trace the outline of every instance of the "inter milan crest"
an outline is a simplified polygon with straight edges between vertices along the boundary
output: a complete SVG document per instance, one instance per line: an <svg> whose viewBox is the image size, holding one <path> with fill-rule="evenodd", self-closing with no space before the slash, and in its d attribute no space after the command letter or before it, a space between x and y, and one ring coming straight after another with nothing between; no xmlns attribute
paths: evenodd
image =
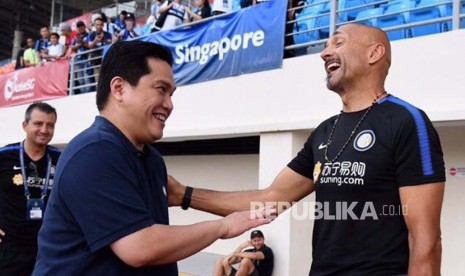
<svg viewBox="0 0 465 276"><path fill-rule="evenodd" d="M18 186L23 185L24 183L23 178L21 174L16 174L12 179L13 183Z"/></svg>
<svg viewBox="0 0 465 276"><path fill-rule="evenodd" d="M371 130L363 130L355 137L354 142L354 148L359 151L365 151L369 149L374 145L376 138L374 132Z"/></svg>

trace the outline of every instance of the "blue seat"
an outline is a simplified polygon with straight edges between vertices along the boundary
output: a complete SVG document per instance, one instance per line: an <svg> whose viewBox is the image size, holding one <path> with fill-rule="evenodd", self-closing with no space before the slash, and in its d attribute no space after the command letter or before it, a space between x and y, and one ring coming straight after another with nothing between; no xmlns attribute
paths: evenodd
<svg viewBox="0 0 465 276"><path fill-rule="evenodd" d="M339 22L345 22L354 20L359 12L373 8L374 6L370 5L370 6L361 7L356 9L355 8L356 7L368 4L373 2L373 0L340 0L338 6L338 10L340 11L338 17ZM350 8L354 8L354 9L350 9Z"/></svg>
<svg viewBox="0 0 465 276"><path fill-rule="evenodd" d="M461 3L461 10L460 14L465 14L465 0L462 0ZM460 20L461 20L460 26L461 28L465 28L465 18L461 18ZM452 10L450 11L451 13L452 11ZM449 10L447 11L449 12Z"/></svg>
<svg viewBox="0 0 465 276"><path fill-rule="evenodd" d="M299 15L302 16L307 15L312 15L321 13L322 10L329 9L329 2L323 2L326 0L309 0L311 1L307 1L307 4L310 6L305 7Z"/></svg>
<svg viewBox="0 0 465 276"><path fill-rule="evenodd" d="M386 8L382 17L378 18L378 27L383 28L391 27L405 24L410 22L410 13L408 10L414 8L416 4L414 0L404 0L402 1L396 1L389 3L385 6ZM396 30L388 31L387 34L390 40L394 40L406 38L411 36L411 30L400 29Z"/></svg>
<svg viewBox="0 0 465 276"><path fill-rule="evenodd" d="M325 14L316 18L315 25L316 28L319 28L318 31L317 30L320 39L328 38L329 36L330 14Z"/></svg>
<svg viewBox="0 0 465 276"><path fill-rule="evenodd" d="M318 15L324 13L329 13L330 3L324 0L316 0L309 3L314 5L304 8L302 12L296 16L297 23L306 25L305 29L310 30L307 34L307 40L312 41L320 39L320 32L317 30L313 30L317 27L318 19L319 19ZM328 31L329 33L329 28Z"/></svg>
<svg viewBox="0 0 465 276"><path fill-rule="evenodd" d="M421 0L417 6L417 8L429 6L429 7L411 12L411 22L418 22L444 17L452 14L452 4L451 0ZM434 23L411 28L411 32L413 37L420 36L430 34L443 32L451 30L451 21L446 22ZM431 7L431 5L437 5L437 6ZM439 4L444 4L442 5L438 5Z"/></svg>
<svg viewBox="0 0 465 276"><path fill-rule="evenodd" d="M377 24L378 19L377 17L381 16L384 12L384 8L380 7L378 8L370 9L361 11L358 13L355 20L362 24L368 25L371 26L378 26L378 22ZM374 17L374 18L370 18L373 17ZM362 20L365 19L367 20Z"/></svg>
<svg viewBox="0 0 465 276"><path fill-rule="evenodd" d="M294 34L293 36L295 44L300 44L305 43L310 41L309 33L308 32L304 32L309 28L307 28L307 24L299 22L294 26L294 33L297 32L301 32L303 33Z"/></svg>

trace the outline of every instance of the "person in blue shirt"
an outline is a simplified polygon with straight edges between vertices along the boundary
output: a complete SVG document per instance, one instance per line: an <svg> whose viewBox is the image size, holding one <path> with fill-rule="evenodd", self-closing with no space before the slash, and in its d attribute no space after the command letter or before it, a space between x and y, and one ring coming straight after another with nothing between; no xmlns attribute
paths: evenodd
<svg viewBox="0 0 465 276"><path fill-rule="evenodd" d="M122 30L119 34L116 35L116 40L121 40L123 41L132 39L138 37L139 35L135 30L136 24L135 15L131 13L127 13L124 22L126 26L126 28Z"/></svg>
<svg viewBox="0 0 465 276"><path fill-rule="evenodd" d="M125 19L128 13L124 10L123 9L115 20L113 26L113 35L115 35L119 33L126 28Z"/></svg>
<svg viewBox="0 0 465 276"><path fill-rule="evenodd" d="M80 87L75 90L75 94L90 92L91 88L90 86L85 86L91 84L91 77L88 73L89 69L88 54L83 52L85 52L89 50L87 41L88 35L84 21L79 21L75 24L78 31L73 41L71 49L75 54L74 70L76 79L76 85Z"/></svg>
<svg viewBox="0 0 465 276"><path fill-rule="evenodd" d="M50 32L48 27L46 26L44 26L40 28L40 30L41 38L36 41L35 50L36 51L38 60L42 60L43 59L47 49L51 44L50 39Z"/></svg>
<svg viewBox="0 0 465 276"><path fill-rule="evenodd" d="M96 97L97 107L100 113L90 127L71 140L62 155L57 169L55 184L38 238L39 252L33 275L141 275L178 276L176 262L201 250L218 239L236 237L251 228L270 222L264 215L274 210L264 210L260 215L247 211L234 213L224 218L182 226L169 226L168 207L173 203L168 201L167 182L168 178L164 160L151 144L162 137L165 124L173 109L172 95L176 89L172 70L173 58L169 48L153 43L138 41L120 41L111 46L104 58ZM186 195L183 206L188 207L190 198Z"/></svg>

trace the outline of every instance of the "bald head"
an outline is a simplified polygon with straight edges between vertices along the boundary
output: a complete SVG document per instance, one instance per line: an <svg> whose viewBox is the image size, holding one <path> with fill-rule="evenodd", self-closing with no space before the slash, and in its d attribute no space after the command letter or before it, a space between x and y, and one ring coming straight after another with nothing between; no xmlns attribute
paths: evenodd
<svg viewBox="0 0 465 276"><path fill-rule="evenodd" d="M353 24L349 24L341 26L336 32L341 31L345 32L351 36L354 39L361 40L359 41L367 45L371 45L380 44L384 49L384 54L380 60L385 62L387 66L386 71L390 67L391 61L391 49L390 42L388 38L386 33L381 29L377 27L374 27L361 24L351 23Z"/></svg>
<svg viewBox="0 0 465 276"><path fill-rule="evenodd" d="M391 61L391 54L390 43L386 34L382 29L359 24L347 24L338 28L328 40L321 56L325 63L325 67L327 75L327 85L328 89L339 93L360 90L362 86L367 87L377 87L372 90L383 90L384 83L387 76Z"/></svg>

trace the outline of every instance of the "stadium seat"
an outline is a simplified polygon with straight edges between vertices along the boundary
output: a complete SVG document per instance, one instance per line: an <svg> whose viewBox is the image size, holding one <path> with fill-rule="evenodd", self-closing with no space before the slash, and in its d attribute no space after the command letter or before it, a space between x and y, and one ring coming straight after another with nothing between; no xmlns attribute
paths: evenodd
<svg viewBox="0 0 465 276"><path fill-rule="evenodd" d="M320 39L320 32L317 30L313 30L317 27L318 19L318 15L324 13L328 13L330 8L330 3L325 0L317 0L313 1L309 1L309 4L315 4L304 8L302 12L296 16L297 23L299 24L299 30L302 24L306 24L306 30L311 30L307 34L306 38L303 39L308 39L308 41L312 41Z"/></svg>
<svg viewBox="0 0 465 276"><path fill-rule="evenodd" d="M452 4L451 0L421 0L417 6L417 8L422 7L428 7L411 12L410 16L411 22L420 22L422 21L440 18L446 16L451 15L452 11ZM430 34L438 33L448 31L451 29L451 21L447 22L443 22L430 24L411 28L412 34L413 37L420 36ZM438 6L430 7L433 5L439 5ZM440 5L437 4L444 4Z"/></svg>
<svg viewBox="0 0 465 276"><path fill-rule="evenodd" d="M407 11L414 8L416 4L414 0L405 0L397 1L390 2L385 6L386 8L382 17L378 18L378 27L385 28L392 27L405 24L410 22L410 11ZM411 30L400 29L396 30L388 31L387 34L390 40L394 40L406 38L411 36Z"/></svg>
<svg viewBox="0 0 465 276"><path fill-rule="evenodd" d="M354 20L359 12L373 8L373 6L371 5L354 9L350 9L351 8L364 5L369 4L373 2L373 0L340 0L338 6L338 10L340 11L338 17L340 23ZM351 10L346 11L342 11L347 9Z"/></svg>
<svg viewBox="0 0 465 276"><path fill-rule="evenodd" d="M378 17L384 13L384 8L380 7L378 8L370 9L361 11L358 13L355 20L359 23L371 26L378 26L377 20L378 20L377 16ZM375 17L376 18L371 18L371 17ZM365 19L367 20L362 20Z"/></svg>
<svg viewBox="0 0 465 276"><path fill-rule="evenodd" d="M310 0L306 3L310 6L305 7L300 14L300 16L307 15L312 15L321 13L322 10L327 10L329 11L330 4L329 1L325 0Z"/></svg>
<svg viewBox="0 0 465 276"><path fill-rule="evenodd" d="M304 32L308 29L306 23L298 22L299 23L295 24L293 32L295 33L297 32L301 32L303 33L295 34L293 35L295 44L300 44L305 43L310 41L310 37L308 32Z"/></svg>
<svg viewBox="0 0 465 276"><path fill-rule="evenodd" d="M465 0L462 0L462 3L461 14L465 14ZM461 21L461 28L465 28L465 18L462 18Z"/></svg>

